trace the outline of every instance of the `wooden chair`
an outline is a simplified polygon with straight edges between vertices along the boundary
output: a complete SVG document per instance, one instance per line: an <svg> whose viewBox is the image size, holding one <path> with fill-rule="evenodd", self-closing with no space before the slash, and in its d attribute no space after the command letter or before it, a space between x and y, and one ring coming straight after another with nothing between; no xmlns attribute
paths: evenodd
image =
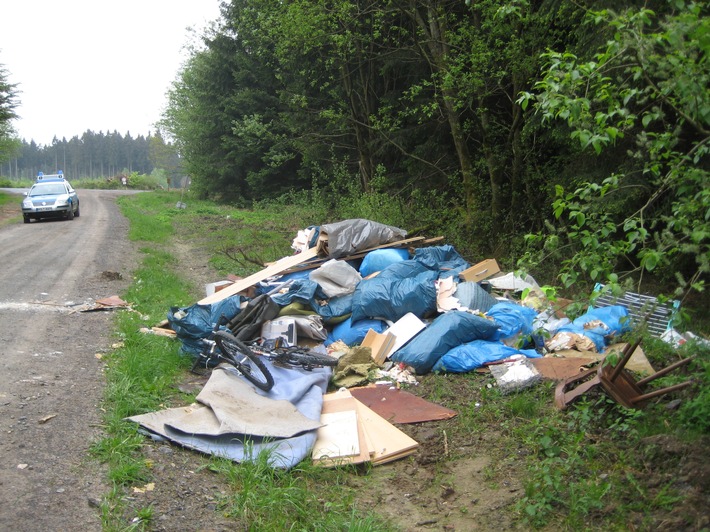
<svg viewBox="0 0 710 532"><path fill-rule="evenodd" d="M691 385L693 381L691 380L644 394L643 387L654 380L669 373L691 361L694 357L687 358L673 364L643 379L636 381L632 373L624 368L639 344L640 340L635 343L629 345L623 350L621 360L614 366L607 364L602 364L597 368L593 368L558 383L555 393L555 403L558 408L564 409L575 400L585 393L599 385L617 402L627 408L640 408L650 399L682 389Z"/></svg>

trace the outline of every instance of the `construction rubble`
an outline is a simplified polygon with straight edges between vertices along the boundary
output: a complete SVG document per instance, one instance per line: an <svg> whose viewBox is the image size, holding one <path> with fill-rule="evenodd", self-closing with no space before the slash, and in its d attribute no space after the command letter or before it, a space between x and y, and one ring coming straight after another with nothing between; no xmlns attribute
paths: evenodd
<svg viewBox="0 0 710 532"><path fill-rule="evenodd" d="M501 271L497 260L490 258L471 264L441 238L408 237L407 231L367 220L357 219L303 229L293 240L294 253L245 278L220 280L206 286L206 297L189 307L170 309L166 323L153 328L153 332L176 337L184 354L197 357L221 316L234 321L241 313L239 339L272 338L318 350L338 358L336 368L286 368L267 363L276 384L268 393L254 387L231 367L217 366L192 405L131 417L150 436L237 461L254 460L265 450L271 466L289 468L308 458L325 466L365 463L377 465L413 454L419 445L395 425L448 419L457 413L406 392L405 388L416 386L418 377L431 372L452 373L491 373L502 393L512 393L547 379L562 383L586 371L612 352L627 354L626 369L649 375L655 372L637 345L631 354L620 338L639 324L637 308L608 301L571 321L563 311L568 301L548 301L534 279Z"/></svg>

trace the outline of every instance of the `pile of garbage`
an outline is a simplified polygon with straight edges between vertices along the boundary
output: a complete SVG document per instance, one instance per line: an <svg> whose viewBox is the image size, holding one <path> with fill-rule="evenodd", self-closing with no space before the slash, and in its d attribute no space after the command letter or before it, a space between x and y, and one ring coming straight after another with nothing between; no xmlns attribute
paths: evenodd
<svg viewBox="0 0 710 532"><path fill-rule="evenodd" d="M617 305L592 310L571 322L545 298L535 280L502 273L494 258L471 265L450 245L426 245L425 239L407 239L405 230L359 219L305 229L292 242L297 253L244 280L216 282L218 289L191 307L171 309L167 319L181 341L183 352L196 355L201 348L201 340L210 334L221 315L239 322L239 313L249 316L233 331L240 340L279 336L287 343L320 343L338 353L345 347L365 346L371 348L372 362L388 371L394 363L419 375L434 372L465 373L490 363L514 357L539 358L545 354L570 349L600 353L631 327L627 309Z"/></svg>
<svg viewBox="0 0 710 532"><path fill-rule="evenodd" d="M627 308L616 304L594 309L570 321L544 294L533 278L502 273L495 258L470 264L450 245L440 244L442 239L407 238L407 231L366 220L357 219L303 229L293 240L294 255L283 258L247 278L218 281L206 286L207 296L189 307L172 307L168 314L169 333L180 339L182 353L198 358L211 334L220 327L227 329L239 340L278 339L284 344L319 349L339 359L336 368L284 368L265 362L274 377L275 385L268 391L249 385L233 367L218 366L193 405L130 417L151 437L239 461L253 460L263 450L268 450L270 465L289 468L307 458L326 466L367 462L377 465L412 454L419 444L388 421L407 423L399 406L415 406L414 398L403 396L398 383L417 384L417 377L430 372L464 373L487 367L504 394L533 385L545 377L559 380L578 373L586 359L574 359L571 364L535 364L565 360L554 356L570 351L603 357L608 347L633 326ZM421 399L412 418L418 422L457 415Z"/></svg>

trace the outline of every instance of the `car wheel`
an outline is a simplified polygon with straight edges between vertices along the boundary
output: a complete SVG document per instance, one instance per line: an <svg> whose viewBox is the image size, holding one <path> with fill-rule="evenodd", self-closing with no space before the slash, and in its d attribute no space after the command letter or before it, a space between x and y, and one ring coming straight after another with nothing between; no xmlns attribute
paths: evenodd
<svg viewBox="0 0 710 532"><path fill-rule="evenodd" d="M75 215L74 212L73 206L70 205L68 210L67 213L67 219L69 220L73 220Z"/></svg>
<svg viewBox="0 0 710 532"><path fill-rule="evenodd" d="M23 221L25 224L29 224L30 222L30 217L26 215L23 216Z"/></svg>
<svg viewBox="0 0 710 532"><path fill-rule="evenodd" d="M77 208L75 214L76 217L79 217L80 215L80 204L77 204Z"/></svg>

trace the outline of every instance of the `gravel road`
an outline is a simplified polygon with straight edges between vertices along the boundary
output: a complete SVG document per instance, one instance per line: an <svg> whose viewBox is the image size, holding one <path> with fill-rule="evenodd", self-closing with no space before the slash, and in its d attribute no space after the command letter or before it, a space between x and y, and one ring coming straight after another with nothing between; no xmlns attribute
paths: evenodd
<svg viewBox="0 0 710 532"><path fill-rule="evenodd" d="M96 506L106 488L101 468L86 456L91 442L101 436L100 404L103 385L101 354L116 340L111 338L111 311L79 312L81 306L102 298L121 293L130 282L131 272L137 265L137 253L127 238L128 222L120 213L114 200L126 191L80 190L81 216L71 221L18 222L0 225L0 262L2 269L0 290L0 530L24 531L51 530L101 530L99 511Z"/></svg>

